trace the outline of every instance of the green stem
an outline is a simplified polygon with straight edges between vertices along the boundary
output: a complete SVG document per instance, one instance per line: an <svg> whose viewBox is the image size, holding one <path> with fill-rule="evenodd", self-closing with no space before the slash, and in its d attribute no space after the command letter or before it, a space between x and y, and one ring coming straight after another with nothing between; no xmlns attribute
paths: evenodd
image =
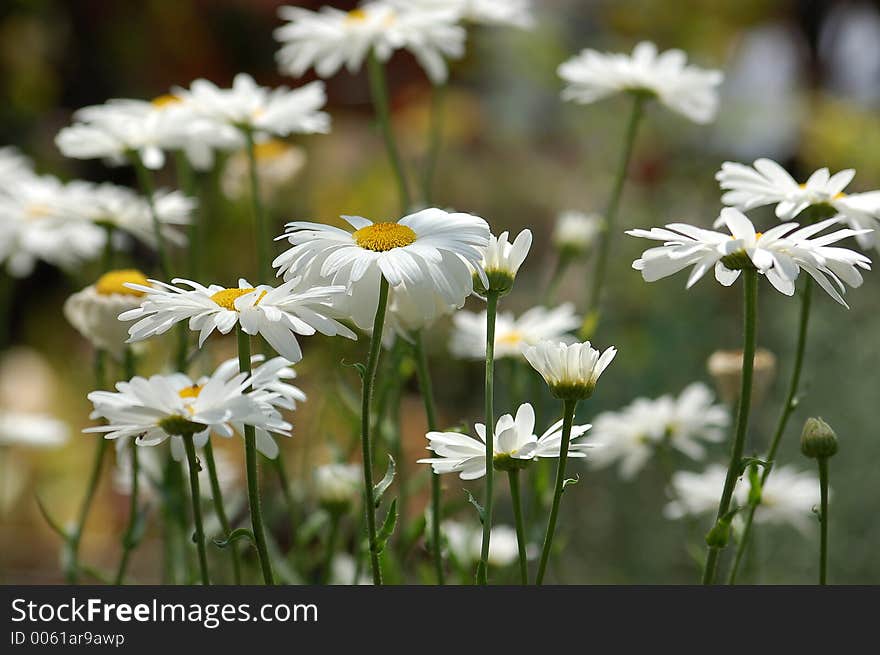
<svg viewBox="0 0 880 655"><path fill-rule="evenodd" d="M803 288L798 335L795 358L786 399L779 417L775 431L770 443L765 466L762 471L761 482L762 488L765 484L771 473L777 452L788 422L798 403L798 396L800 380L805 352L813 284L811 278L807 277ZM731 571L728 580L728 584L735 584L740 564L751 535L751 530L757 505L751 502L748 512Z"/></svg>
<svg viewBox="0 0 880 655"><path fill-rule="evenodd" d="M383 329L388 301L389 285L383 275L380 284L378 303L371 336L369 353L366 368L363 373L361 429L365 500L365 513L367 525L369 551L374 585L382 585L382 577L377 544L372 465L372 451L370 443L370 433L371 429L370 414L374 383L380 355Z"/></svg>
<svg viewBox="0 0 880 655"><path fill-rule="evenodd" d="M492 522L494 486L494 364L495 329L499 293L489 290L486 295L487 305L487 331L485 373L485 408L486 474L484 508L480 562L477 569L476 580L478 585L488 585L488 560Z"/></svg>
<svg viewBox="0 0 880 655"><path fill-rule="evenodd" d="M519 484L519 471L515 470L508 471L509 483L514 514L519 556L519 562L521 585L528 585L528 579L527 552L526 545Z"/></svg>
<svg viewBox="0 0 880 655"><path fill-rule="evenodd" d="M248 494L252 526L262 572L265 584L274 585L274 579L265 535L259 489L258 464L255 429L253 425L245 425L244 429ZM239 371L251 375L251 352L250 337L239 327L237 327Z"/></svg>
<svg viewBox="0 0 880 655"><path fill-rule="evenodd" d="M638 126L642 115L646 97L642 94L635 93L633 97L632 109L624 140L624 147L605 216L605 227L600 237L597 260L595 265L589 299L588 312L591 313L599 310L600 298L607 269L612 239L616 230L615 223L619 207L622 192L635 142Z"/></svg>
<svg viewBox="0 0 880 655"><path fill-rule="evenodd" d="M102 259L102 272L108 272L113 268L114 256L113 243L113 238L115 229L113 225L108 224L104 226L106 237Z"/></svg>
<svg viewBox="0 0 880 655"><path fill-rule="evenodd" d="M131 160L135 169L141 190L145 197L151 216L157 252L159 267L163 280L167 281L171 270L161 224L155 206L154 198L155 190L152 175L144 165L137 153L131 153Z"/></svg>
<svg viewBox="0 0 880 655"><path fill-rule="evenodd" d="M736 481L740 474L741 463L748 425L751 400L755 350L756 346L757 306L757 270L747 267L743 272L744 304L744 334L742 376L735 435L731 450L730 460L716 518L716 524L725 519L729 511ZM710 585L714 583L721 546L710 544L702 579L703 585Z"/></svg>
<svg viewBox="0 0 880 655"><path fill-rule="evenodd" d="M139 522L138 502L139 498L139 479L140 475L137 438L132 438L129 449L131 460L131 483L129 505L129 517L128 526L122 540L123 550L115 580L116 585L123 584L131 553L137 545L139 539L135 533ZM127 380L135 376L135 360L131 348L126 347L124 354L124 360L125 376Z"/></svg>
<svg viewBox="0 0 880 655"><path fill-rule="evenodd" d="M428 430L433 431L437 430L437 422L433 386L428 367L427 355L424 346L422 332L417 330L414 337L418 380L421 393L425 408ZM432 471L431 476L431 503L432 510L431 539L435 572L439 586L444 584L440 526L442 516L440 476Z"/></svg>
<svg viewBox="0 0 880 655"><path fill-rule="evenodd" d="M200 219L202 211L197 177L184 151L178 150L175 154L175 162L179 186L188 197L198 202L190 220L188 228L188 241L187 245L189 269L188 273L191 279L198 280L200 275L200 260L199 255L200 237Z"/></svg>
<svg viewBox="0 0 880 655"><path fill-rule="evenodd" d="M256 248L258 263L258 269L259 283L268 284L273 278L271 264L269 259L268 246L271 241L268 229L267 219L262 204L260 193L258 167L252 129L244 129L249 166L250 191L255 224Z"/></svg>
<svg viewBox="0 0 880 655"><path fill-rule="evenodd" d="M203 448L203 452L208 471L214 508L225 539L229 539L231 532L231 525L225 509L222 491L219 481L211 440L209 439ZM234 583L240 586L241 580L240 559L236 543L230 543L228 546L233 567Z"/></svg>
<svg viewBox="0 0 880 655"><path fill-rule="evenodd" d="M406 213L411 205L411 198L402 161L393 132L391 121L390 103L384 67L372 51L368 58L368 76L372 101L380 128L389 160L397 183L400 203L402 212Z"/></svg>
<svg viewBox="0 0 880 655"><path fill-rule="evenodd" d="M827 585L828 524L828 457L819 457L818 460L820 491L820 562L819 585Z"/></svg>
<svg viewBox="0 0 880 655"><path fill-rule="evenodd" d="M187 456L191 494L193 518L195 530L195 539L197 548L202 585L210 585L205 540L201 510L201 499L199 477L199 463L196 453L193 434L183 436Z"/></svg>
<svg viewBox="0 0 880 655"><path fill-rule="evenodd" d="M326 546L325 560L321 570L321 578L320 583L325 586L329 582L332 570L332 565L336 549L338 539L340 520L340 515L336 512L332 512L330 520L330 526Z"/></svg>
<svg viewBox="0 0 880 655"><path fill-rule="evenodd" d="M563 403L563 423L560 448L560 454L557 467L554 494L547 529L544 540L536 581L536 585L542 585L552 546L552 541L554 536L562 494L564 489L565 473L571 433L576 408L577 400L565 399Z"/></svg>
<svg viewBox="0 0 880 655"><path fill-rule="evenodd" d="M429 141L427 155L422 181L422 191L423 201L426 206L431 206L432 200L433 181L435 175L442 143L442 139L444 119L444 106L446 91L446 85L442 83L432 85L430 116Z"/></svg>

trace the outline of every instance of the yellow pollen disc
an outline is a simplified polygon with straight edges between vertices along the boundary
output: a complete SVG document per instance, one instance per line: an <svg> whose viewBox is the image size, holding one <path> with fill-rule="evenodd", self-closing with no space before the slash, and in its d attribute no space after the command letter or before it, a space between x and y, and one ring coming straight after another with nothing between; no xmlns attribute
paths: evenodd
<svg viewBox="0 0 880 655"><path fill-rule="evenodd" d="M198 397L203 387L204 386L195 384L184 388L179 391L179 397L183 399L194 398Z"/></svg>
<svg viewBox="0 0 880 655"><path fill-rule="evenodd" d="M156 108L164 108L170 105L181 103L182 99L178 96L173 94L164 94L152 99L151 104Z"/></svg>
<svg viewBox="0 0 880 655"><path fill-rule="evenodd" d="M211 300L225 309L232 311L237 311L234 304L237 299L256 290L255 288L246 288L242 289L236 288L224 289L215 293L211 296ZM256 305L260 302L267 292L263 291L257 300Z"/></svg>
<svg viewBox="0 0 880 655"><path fill-rule="evenodd" d="M839 192L831 199L836 200L838 200L846 197L847 194L844 192Z"/></svg>
<svg viewBox="0 0 880 655"><path fill-rule="evenodd" d="M366 226L354 232L353 237L357 245L362 248L378 252L383 252L415 243L417 237L416 233L409 227L392 222L381 222Z"/></svg>
<svg viewBox="0 0 880 655"><path fill-rule="evenodd" d="M522 333L518 331L513 331L500 336L496 339L496 343L499 344L514 346L518 344L522 341L523 337Z"/></svg>
<svg viewBox="0 0 880 655"><path fill-rule="evenodd" d="M138 270L134 269L111 270L100 277L93 286L99 295L128 295L138 297L144 296L145 292L126 287L124 283L131 283L148 286L149 282L146 276Z"/></svg>
<svg viewBox="0 0 880 655"><path fill-rule="evenodd" d="M364 9L358 8L347 12L346 20L350 22L358 22L365 21L368 16L367 12Z"/></svg>
<svg viewBox="0 0 880 655"><path fill-rule="evenodd" d="M760 239L763 235L763 233L761 232L756 232L756 239Z"/></svg>
<svg viewBox="0 0 880 655"><path fill-rule="evenodd" d="M271 160L282 156L288 152L291 146L283 141L276 139L272 139L267 141L255 144L254 149L255 156L259 160Z"/></svg>

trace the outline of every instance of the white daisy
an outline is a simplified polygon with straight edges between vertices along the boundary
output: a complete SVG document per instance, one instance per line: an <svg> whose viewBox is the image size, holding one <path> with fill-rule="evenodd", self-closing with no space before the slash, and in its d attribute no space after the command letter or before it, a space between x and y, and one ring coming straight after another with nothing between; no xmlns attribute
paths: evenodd
<svg viewBox="0 0 880 655"><path fill-rule="evenodd" d="M251 356L251 395L260 401L267 402L279 410L295 410L298 403L306 402L307 398L306 394L298 387L288 382L298 377L295 371L291 366L291 362L282 357L275 357L266 361L265 356L259 354ZM239 363L237 358L231 358L220 364L217 369L217 374L229 377L239 373Z"/></svg>
<svg viewBox="0 0 880 655"><path fill-rule="evenodd" d="M314 485L316 497L321 505L330 511L345 511L358 501L362 490L362 472L361 467L355 464L333 463L317 467L314 472Z"/></svg>
<svg viewBox="0 0 880 655"><path fill-rule="evenodd" d="M582 319L574 313L574 305L570 302L553 309L547 309L540 306L530 309L517 318L510 312L499 312L496 317L494 354L496 359L508 357L518 358L522 356L523 347L536 344L543 340L575 341L568 333L578 328L581 324ZM486 353L486 310L478 313L464 311L456 313L453 317L453 327L450 343L450 351L456 358L484 360Z"/></svg>
<svg viewBox="0 0 880 655"><path fill-rule="evenodd" d="M275 56L281 72L298 78L313 66L318 76L326 78L334 75L343 65L351 73L357 72L368 55L373 54L382 62L387 61L396 50L406 50L414 55L433 83L442 83L448 77L445 57L460 58L464 51L465 30L457 24L458 16L454 10L444 9L435 10L413 7L396 7L387 2L374 1L348 12L324 6L319 12L296 7L280 7L278 14L287 24L275 30L274 37L282 46Z"/></svg>
<svg viewBox="0 0 880 655"><path fill-rule="evenodd" d="M713 463L702 472L678 471L673 474L670 483L670 496L674 499L665 506L663 513L668 519L679 519L692 516L698 516L716 512L725 482L727 473L726 467Z"/></svg>
<svg viewBox="0 0 880 655"><path fill-rule="evenodd" d="M62 421L47 414L32 412L0 410L0 446L13 446L17 445L36 448L51 448L63 445L68 439L70 431L68 425Z"/></svg>
<svg viewBox="0 0 880 655"><path fill-rule="evenodd" d="M599 377L613 360L617 352L615 347L609 347L601 354L588 342L568 344L560 341L549 341L545 340L534 346L528 346L523 349L523 354L533 368L541 374L554 396L565 399L581 399L588 398L592 395Z"/></svg>
<svg viewBox="0 0 880 655"><path fill-rule="evenodd" d="M880 191L847 194L844 190L856 175L853 169L843 170L831 176L827 168L821 168L812 173L805 183L799 183L781 166L773 160L764 158L756 160L751 166L726 161L715 176L726 193L722 196L722 202L745 211L765 205L776 205L775 212L779 220L790 221L809 207L827 207L839 221L846 223L855 230L872 229L855 235L860 246L865 249L878 246L876 231L880 224Z"/></svg>
<svg viewBox="0 0 880 655"><path fill-rule="evenodd" d="M361 329L371 328L377 309L380 281L384 277L390 285L389 304L406 303L418 308L419 313L429 318L436 317L439 296L445 306L461 307L473 288L470 270L478 262L489 235L488 225L482 218L464 213L451 213L432 207L404 217L395 222L373 222L362 217L342 216L355 231L309 222L292 222L287 225L286 237L293 246L272 263L286 279L301 275L307 279L347 287L348 314Z"/></svg>
<svg viewBox="0 0 880 655"><path fill-rule="evenodd" d="M330 316L335 300L345 291L343 287L315 286L300 292L301 278L296 277L275 288L267 285L252 286L244 279L240 279L238 288L227 288L217 285L204 286L194 281L176 278L169 284L153 280L148 281L154 286L131 284L130 288L145 292L146 298L139 308L119 314L120 321L136 321L129 329L129 342L135 342L164 333L181 320L187 320L190 329L199 332L199 348L216 328L221 334L227 334L238 324L245 333L253 336L259 334L281 355L292 362L298 362L303 356L295 335L313 335L316 331L328 336L340 335L356 340L356 334Z"/></svg>
<svg viewBox="0 0 880 655"><path fill-rule="evenodd" d="M482 531L480 526L473 524L467 524L452 520L448 520L441 523L441 530L446 540L446 544L449 554L459 567L466 567L480 561L481 549ZM513 564L518 558L518 544L515 530L509 526L501 524L492 527L490 535L490 543L488 557L488 563L492 566L501 568Z"/></svg>
<svg viewBox="0 0 880 655"><path fill-rule="evenodd" d="M477 278L474 283L479 282L481 292L492 291L503 294L510 291L518 271L529 252L532 242L532 234L530 230L524 228L517 236L511 245L508 241L509 232L505 231L498 236L490 235L488 243L482 253L482 258L476 270Z"/></svg>
<svg viewBox="0 0 880 655"><path fill-rule="evenodd" d="M588 48L559 66L558 73L567 84L561 98L584 104L592 103L620 92L642 93L656 98L667 107L697 123L708 123L714 119L718 105L718 88L724 77L720 71L701 68L687 64L686 53L676 49L659 53L655 44L644 41L636 45L631 55L599 52Z"/></svg>
<svg viewBox="0 0 880 655"><path fill-rule="evenodd" d="M602 231L604 226L604 219L599 215L594 213L590 214L572 210L562 212L558 215L552 237L553 242L557 249L564 254L577 255L584 253L591 248Z"/></svg>
<svg viewBox="0 0 880 655"><path fill-rule="evenodd" d="M0 147L0 193L4 193L14 189L18 183L34 176L32 161L20 152L17 148L10 146Z"/></svg>
<svg viewBox="0 0 880 655"><path fill-rule="evenodd" d="M194 80L189 89L175 89L175 93L198 115L239 131L251 131L262 137L269 135L283 137L296 133L326 133L330 131L330 116L321 110L327 101L323 82L312 82L295 89L283 86L273 89L259 86L250 75L242 73L235 76L231 89L222 89L205 79Z"/></svg>
<svg viewBox="0 0 880 655"><path fill-rule="evenodd" d="M533 460L549 457L559 457L561 448L562 420L553 424L539 437L534 434L535 416L532 406L526 402L518 408L515 418L508 414L501 416L496 423L493 444L494 451L493 464L497 470L514 470L524 468ZM434 453L436 457L421 459L417 462L430 464L436 474L457 473L462 480L471 480L483 477L486 472L485 424L477 423L474 428L479 439L457 432L429 432L426 436L429 441L428 449ZM590 429L590 424L572 426L568 456L573 457L586 457L585 452L591 445L575 441Z"/></svg>
<svg viewBox="0 0 880 655"><path fill-rule="evenodd" d="M254 149L261 195L264 201L269 201L302 171L307 160L304 149L277 139L270 139L256 143ZM238 199L248 196L250 181L249 159L246 151L238 151L227 160L221 179L221 188L226 196L233 199Z"/></svg>
<svg viewBox="0 0 880 655"><path fill-rule="evenodd" d="M390 4L400 9L414 8L453 11L460 20L480 25L488 25L511 26L523 28L531 28L535 24L530 0L389 0Z"/></svg>
<svg viewBox="0 0 880 655"><path fill-rule="evenodd" d="M762 233L756 231L750 220L737 209L724 208L720 218L731 232L727 234L679 223L649 230L629 230L628 235L662 241L665 245L647 250L632 266L641 272L644 279L650 282L669 276L693 265L687 284L688 289L713 266L716 279L726 287L735 282L743 267L755 267L780 292L789 296L794 294L796 280L801 270L805 270L836 301L845 306L841 293L845 292L844 282L853 287L860 286L863 279L857 268L870 270L870 259L852 250L828 245L845 238L856 235L858 231L843 229L811 239L816 234L836 223L836 219L829 219L800 229L797 223L780 224Z"/></svg>
<svg viewBox="0 0 880 655"><path fill-rule="evenodd" d="M639 472L658 449L667 445L694 459L702 459L706 454L702 441L717 443L723 441L730 422L729 412L724 405L715 405L713 395L707 386L701 383L692 383L677 397L666 395L656 399L639 398L626 407L616 412L603 412L596 417L593 431L594 443L599 447L592 461L598 468L618 463L621 476L628 480Z"/></svg>

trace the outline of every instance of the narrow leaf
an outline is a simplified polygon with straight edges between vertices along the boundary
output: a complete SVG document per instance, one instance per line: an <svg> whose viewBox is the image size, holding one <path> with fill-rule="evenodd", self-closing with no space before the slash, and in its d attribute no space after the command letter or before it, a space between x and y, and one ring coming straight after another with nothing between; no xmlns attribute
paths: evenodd
<svg viewBox="0 0 880 655"><path fill-rule="evenodd" d="M478 513L481 524L484 524L485 518L486 513L484 508L473 496L470 491L465 489L465 493L467 497L469 503L475 507Z"/></svg>
<svg viewBox="0 0 880 655"><path fill-rule="evenodd" d="M215 538L213 541L218 548L225 548L242 539L246 539L253 544L256 542L252 531L246 528L237 528L230 533L228 539Z"/></svg>
<svg viewBox="0 0 880 655"><path fill-rule="evenodd" d="M388 453L389 464L385 474L381 481L375 485L373 490L374 494L374 501L375 507L379 507L383 495L392 483L395 475L396 469L395 461L392 456Z"/></svg>
<svg viewBox="0 0 880 655"><path fill-rule="evenodd" d="M377 536L376 543L376 553L382 553L388 541L392 535L395 529L398 517L397 508L397 498L392 500L380 531Z"/></svg>

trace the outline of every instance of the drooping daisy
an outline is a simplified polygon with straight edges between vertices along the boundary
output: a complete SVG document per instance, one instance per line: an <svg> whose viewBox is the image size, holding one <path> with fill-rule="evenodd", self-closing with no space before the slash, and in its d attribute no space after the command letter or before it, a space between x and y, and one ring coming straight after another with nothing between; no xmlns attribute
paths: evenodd
<svg viewBox="0 0 880 655"><path fill-rule="evenodd" d="M199 348L215 329L222 334L227 334L238 324L245 333L253 336L259 334L282 356L295 363L303 357L295 335L311 335L317 332L329 336L339 335L356 340L356 334L330 316L335 300L345 291L344 287L316 286L300 291L302 279L295 277L277 287L262 285L253 288L245 279L240 279L238 288L227 288L217 285L206 287L194 281L176 278L169 284L153 280L148 281L154 286L131 284L130 288L144 292L147 296L139 308L119 314L120 321L136 321L129 329L129 342L135 342L164 333L180 321L187 320L191 330L199 331Z"/></svg>
<svg viewBox="0 0 880 655"><path fill-rule="evenodd" d="M446 520L441 525L441 530L445 537L449 555L459 567L466 567L480 561L482 533L480 526L451 520ZM488 564L492 566L502 568L513 564L518 559L518 544L515 530L509 526L501 524L492 526L488 558Z"/></svg>
<svg viewBox="0 0 880 655"><path fill-rule="evenodd" d="M281 72L299 78L312 66L320 77L330 77L344 66L352 74L361 68L366 57L372 54L385 63L396 50L406 50L415 56L433 83L442 83L447 77L446 57L459 59L464 51L465 30L457 24L458 16L455 10L394 6L389 2L374 1L348 12L328 7L313 11L297 7L280 7L278 14L287 23L274 31L275 38L282 46L275 56Z"/></svg>
<svg viewBox="0 0 880 655"><path fill-rule="evenodd" d="M858 233L854 230L844 229L813 238L818 233L836 223L836 219L829 219L800 229L796 222L778 225L763 233L757 232L749 219L737 209L726 208L721 211L720 218L731 232L727 234L680 223L670 224L663 228L629 230L626 234L665 242L662 246L647 250L633 265L649 283L676 273L689 266L694 266L687 283L687 289L698 281L713 266L716 279L725 286L733 284L744 267L754 267L780 292L789 296L794 294L796 280L801 270L806 271L836 301L847 307L841 294L845 292L844 282L853 287L859 287L863 279L857 268L870 270L870 259L852 250L829 245Z"/></svg>
<svg viewBox="0 0 880 655"><path fill-rule="evenodd" d="M555 247L564 255L574 256L583 254L591 248L602 231L604 224L604 219L598 214L588 214L577 211L564 211L558 215L552 237Z"/></svg>
<svg viewBox="0 0 880 655"><path fill-rule="evenodd" d="M300 173L305 166L306 158L304 149L277 139L270 139L255 144L254 150L261 196L266 202L271 199ZM247 196L250 182L248 154L242 150L231 156L226 163L221 180L221 187L227 197L237 199Z"/></svg>
<svg viewBox="0 0 880 655"><path fill-rule="evenodd" d="M55 417L42 413L19 411L11 411L0 409L0 446L18 445L35 448L50 448L62 446L68 439L70 431L68 425Z"/></svg>
<svg viewBox="0 0 880 655"><path fill-rule="evenodd" d="M523 349L523 355L535 370L542 375L552 394L558 398L578 400L588 398L592 395L599 377L610 364L616 355L617 349L611 346L601 353L592 347L590 342L568 344L564 342L544 340L534 346L528 346Z"/></svg>
<svg viewBox="0 0 880 655"><path fill-rule="evenodd" d="M390 284L389 304L394 305L397 296L407 296L402 302L411 303L425 315L436 316L438 296L445 304L460 307L472 290L471 268L476 265L488 240L489 230L484 219L468 214L447 212L434 207L404 217L395 222L373 222L363 217L343 216L355 231L312 222L292 222L287 225L286 237L293 246L272 263L287 280L292 276L302 276L309 280L320 280L347 288L348 314L361 329L370 329L376 313L381 277Z"/></svg>
<svg viewBox="0 0 880 655"><path fill-rule="evenodd" d="M694 383L685 388L678 397L666 395L656 399L639 398L626 407L616 412L604 412L595 417L593 433L594 442L597 446L596 455L592 460L596 466L603 467L618 463L621 476L628 480L639 472L658 449L667 445L694 459L703 459L706 450L700 441L716 443L724 440L730 417L726 407L714 404L714 398L708 387L701 383Z"/></svg>
<svg viewBox="0 0 880 655"><path fill-rule="evenodd" d="M550 457L560 457L562 420L553 424L539 437L534 434L535 416L532 406L527 403L519 407L515 418L508 414L501 416L496 423L493 444L494 451L493 464L497 470L514 470L524 468L533 460ZM486 474L486 461L485 424L476 422L475 430L479 439L457 432L429 432L426 436L429 441L428 447L436 456L418 460L419 463L431 464L435 474L458 473L462 480L471 480L481 478ZM593 446L576 441L590 429L590 424L572 426L568 457L586 457L585 451Z"/></svg>
<svg viewBox="0 0 880 655"><path fill-rule="evenodd" d="M344 512L357 502L361 494L362 476L361 468L355 464L334 463L316 467L314 474L314 486L316 496L321 506L331 512Z"/></svg>
<svg viewBox="0 0 880 655"><path fill-rule="evenodd" d="M530 309L517 318L510 312L500 312L496 318L494 355L496 359L508 357L517 358L521 357L523 347L536 344L543 340L575 341L568 333L575 330L581 325L582 319L574 313L574 305L569 302L551 310L540 306ZM485 310L480 313L461 311L453 316L453 327L450 343L450 351L456 358L484 360L486 353L487 318Z"/></svg>
<svg viewBox="0 0 880 655"><path fill-rule="evenodd" d="M745 211L762 206L776 204L775 213L780 220L791 221L808 207L824 207L840 221L845 223L855 230L873 230L854 235L862 248L866 249L878 246L877 231L880 226L880 190L861 193L845 193L845 189L856 175L853 169L842 170L832 176L827 168L821 168L812 173L805 183L799 183L781 166L773 160L763 158L755 161L752 166L726 161L716 176L722 189L726 190L722 197L722 202Z"/></svg>
<svg viewBox="0 0 880 655"><path fill-rule="evenodd" d="M490 291L502 294L509 292L512 287L517 274L529 251L532 243L532 234L530 230L525 229L520 232L512 243L508 242L508 232L504 231L498 237L490 235L488 243L482 253L482 258L476 272L475 285L479 284L479 290L483 293Z"/></svg>
<svg viewBox="0 0 880 655"><path fill-rule="evenodd" d="M621 92L644 94L657 99L670 109L700 124L712 122L718 108L718 88L724 77L720 71L688 65L686 55L682 50L674 49L659 53L655 44L644 41L636 45L631 55L612 53L603 53L588 48L559 66L558 73L567 84L561 98L583 104L588 104Z"/></svg>
<svg viewBox="0 0 880 655"><path fill-rule="evenodd" d="M531 28L534 24L530 0L389 0L391 4L400 9L415 8L454 11L460 20L480 25L488 25L511 26L523 28Z"/></svg>

